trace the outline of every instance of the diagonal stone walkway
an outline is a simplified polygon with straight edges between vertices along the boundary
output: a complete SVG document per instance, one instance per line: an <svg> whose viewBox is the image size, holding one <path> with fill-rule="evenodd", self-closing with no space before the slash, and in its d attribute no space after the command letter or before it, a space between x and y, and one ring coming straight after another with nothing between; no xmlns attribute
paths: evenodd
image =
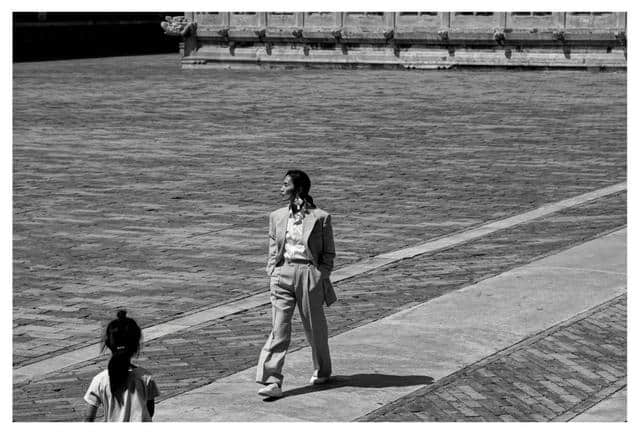
<svg viewBox="0 0 640 434"><path fill-rule="evenodd" d="M337 270L332 277L334 283L368 272L395 262L449 248L493 233L497 231L517 226L562 210L625 191L626 182L615 185L544 206L526 213L489 223L470 230L393 252L384 253ZM192 313L188 312L173 320L143 329L147 341L182 331L197 325L260 306L269 302L267 293L261 292L260 294ZM74 351L68 352L14 369L14 382L33 380L54 371L94 358L100 351L99 345L91 345Z"/></svg>
<svg viewBox="0 0 640 434"><path fill-rule="evenodd" d="M431 300L333 337L330 341L334 361L335 381L321 387L314 387L307 384L310 367L310 351L306 348L289 355L285 365L284 398L266 403L256 395L255 366L201 387L163 401L158 406L157 421L348 421L356 419L422 388L426 385L439 382L464 368L547 330L554 331L556 327L577 315L589 322L593 318L591 309L626 294L626 230L623 229ZM545 349L547 356L564 354L568 343L564 339ZM605 370L608 362L591 358L590 369ZM613 376L608 387L614 387L620 376L613 371L618 361L610 365ZM624 304L614 306L617 318L622 316ZM574 348L579 346L581 337L570 336ZM608 338L606 332L598 338Z"/></svg>
<svg viewBox="0 0 640 434"><path fill-rule="evenodd" d="M627 303L625 294L574 318L460 370L451 375L382 407L357 420L364 421L425 421L446 422L501 421L509 422L560 421L570 420L611 395L626 387L627 379L626 356L627 340L626 333Z"/></svg>
<svg viewBox="0 0 640 434"><path fill-rule="evenodd" d="M348 280L338 285L340 301L327 310L331 334L335 335L361 326L408 307L440 296L584 241L625 224L626 220L626 194L620 193L565 210L431 255L418 256ZM139 363L152 371L163 387L162 400L182 393L252 366L269 329L271 321L268 305L198 325L184 332L177 332L156 340L146 342ZM81 396L92 376L106 364L104 356L79 365L53 373L42 380L14 386L14 417L18 420L41 419L50 420L73 420L84 406ZM32 414L32 403L39 399L51 399L62 396L66 400L44 414ZM305 346L304 333L294 320L292 350Z"/></svg>

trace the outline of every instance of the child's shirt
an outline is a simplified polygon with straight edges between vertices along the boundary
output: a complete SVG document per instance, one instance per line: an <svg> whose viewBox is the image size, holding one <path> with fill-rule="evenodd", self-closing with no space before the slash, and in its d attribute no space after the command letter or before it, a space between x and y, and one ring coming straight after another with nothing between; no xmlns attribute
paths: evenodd
<svg viewBox="0 0 640 434"><path fill-rule="evenodd" d="M152 420L147 408L147 401L152 400L159 395L159 391L149 372L142 368L138 367L130 367L127 383L127 388L124 392L122 398L122 406L111 393L108 370L106 369L94 377L83 399L91 405L98 407L104 405L105 422L132 422L139 421L144 422Z"/></svg>

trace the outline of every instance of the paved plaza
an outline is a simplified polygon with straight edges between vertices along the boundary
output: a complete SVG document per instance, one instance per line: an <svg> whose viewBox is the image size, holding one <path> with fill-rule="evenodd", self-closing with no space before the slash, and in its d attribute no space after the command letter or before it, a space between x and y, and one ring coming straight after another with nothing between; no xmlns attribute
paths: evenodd
<svg viewBox="0 0 640 434"><path fill-rule="evenodd" d="M33 84L42 71L25 63L14 69L13 414L14 421L81 421L84 393L92 377L108 363L97 345L106 323L123 307L143 328L144 343L137 363L153 372L161 391L155 420L321 420L319 410L330 406L337 421L482 421L626 420L626 227L627 223L625 74L529 73L501 78L445 72L453 97L425 96L408 91L405 81L419 86L435 76L389 72L380 89L365 91L352 84L368 81L374 72L337 72L330 83L319 73L293 73L287 79L307 93L281 94L286 79L274 74L260 85L228 76L223 98L213 104L202 89L169 113L165 103L189 85L218 86L207 74L165 73L166 57L145 56L131 61L140 77L122 83L120 70L102 60L46 63L52 86ZM267 215L279 205L277 191L283 173L292 165L310 172L314 201L333 215L337 257L333 278L339 301L326 310L336 377L331 384L315 389L305 385L311 360L296 312L282 400L263 402L251 374L272 323L265 272ZM527 92L499 96L490 91L522 81ZM474 108L462 103L461 82L474 96ZM256 91L270 97L266 106L252 102ZM78 109L65 116L66 103Z"/></svg>

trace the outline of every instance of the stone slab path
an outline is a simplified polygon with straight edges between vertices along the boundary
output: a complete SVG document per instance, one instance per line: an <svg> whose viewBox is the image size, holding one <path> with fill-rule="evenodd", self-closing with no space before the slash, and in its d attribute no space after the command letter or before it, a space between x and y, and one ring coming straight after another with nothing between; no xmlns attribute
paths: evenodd
<svg viewBox="0 0 640 434"><path fill-rule="evenodd" d="M482 280L592 238L596 235L626 223L626 195L614 195L557 213L435 254L418 256L348 280L339 284L340 301L327 310L332 335L336 335L409 307ZM183 393L252 366L270 327L270 308L266 305L195 326L190 329L146 342L138 362L152 371L165 390L164 399ZM14 385L14 416L19 420L77 420L84 406L81 397L93 375L106 365L105 355L55 372L39 380ZM305 346L304 333L294 320L292 351ZM44 409L34 410L34 403L45 402Z"/></svg>
<svg viewBox="0 0 640 434"><path fill-rule="evenodd" d="M401 261L347 280L337 285L341 300L327 310L331 335L339 334L420 303L509 270L591 239L626 223L626 194L618 193L521 224L445 250ZM195 326L189 329L146 342L138 362L152 371L166 392L160 399L166 399L253 366L270 326L270 310L268 304ZM39 380L14 384L14 417L18 420L78 420L84 407L81 397L93 375L106 365L106 355L54 372ZM303 332L294 319L292 351L306 346ZM39 403L38 409L34 409L34 403Z"/></svg>
<svg viewBox="0 0 640 434"><path fill-rule="evenodd" d="M619 382L626 380L626 366L617 355L612 363L597 361L599 355L605 358L626 340L626 237L626 230L621 230L451 293L334 337L330 341L334 360L336 383L323 387L313 387L305 384L309 374L310 355L307 348L289 355L285 370L285 398L267 403L255 395L254 368L246 370L162 402L158 407L157 421L347 421L359 418L428 384L435 382L530 336L551 329L544 338L521 343L524 351L548 359L559 359L588 378L574 381L558 377L561 371L553 371L554 375L540 380L542 385L573 406L585 396L574 389L596 387L588 380L598 376L597 388L625 386ZM584 315L573 323L593 329L604 319L618 331L604 355L594 351L591 344L583 350L588 357L584 365L563 360L563 353L555 350L572 351L570 344L580 345L580 330L556 325L580 314ZM551 420L564 407L555 405L547 397L545 413L541 407L530 406L527 418ZM475 388L463 388L470 402L496 393L486 381ZM493 412L498 419L506 420L522 411L522 406L509 405L512 409ZM461 418L479 415L473 409L460 405L455 408ZM606 330L595 337L598 346L609 340ZM503 381L519 381L511 372ZM608 302L604 307L593 312L588 309ZM584 366L594 363L595 374ZM514 394L519 397L518 386L513 384ZM556 340L557 335L564 335L565 341ZM515 355L514 363L518 363L520 353ZM573 387L565 387L565 379ZM613 312L612 320L605 319ZM536 344L545 351L536 350ZM540 395L527 391L533 397Z"/></svg>
<svg viewBox="0 0 640 434"><path fill-rule="evenodd" d="M332 275L332 282L337 283L352 277L372 271L395 262L453 247L504 229L530 222L541 217L614 194L626 191L626 183L620 183L608 187L547 205L525 213L482 225L472 229L396 251L384 253L339 269ZM174 320L148 327L143 330L146 340L151 340L182 331L200 324L234 314L269 303L268 293L261 293L207 309L184 313ZM92 359L100 350L99 345L90 345L14 369L13 376L15 382L33 380L71 365Z"/></svg>
<svg viewBox="0 0 640 434"><path fill-rule="evenodd" d="M363 421L425 421L448 422L497 421L516 422L590 420L626 421L626 412L620 410L627 397L619 395L627 385L626 367L627 345L626 326L627 303L625 294L592 309L462 369L430 386L424 387L359 419Z"/></svg>

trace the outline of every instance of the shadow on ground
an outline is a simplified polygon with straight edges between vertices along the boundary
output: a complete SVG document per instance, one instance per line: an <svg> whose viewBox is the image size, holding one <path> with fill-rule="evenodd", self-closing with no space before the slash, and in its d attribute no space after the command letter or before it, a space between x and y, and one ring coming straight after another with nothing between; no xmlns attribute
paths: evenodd
<svg viewBox="0 0 640 434"><path fill-rule="evenodd" d="M289 390L284 392L282 398L284 398L326 390L344 387L379 388L394 387L401 387L419 385L428 385L433 383L434 379L428 376L414 375L401 376L399 375L375 374L355 374L344 376L332 376L329 382L321 385L310 385ZM280 398L268 398L264 401L273 401Z"/></svg>

